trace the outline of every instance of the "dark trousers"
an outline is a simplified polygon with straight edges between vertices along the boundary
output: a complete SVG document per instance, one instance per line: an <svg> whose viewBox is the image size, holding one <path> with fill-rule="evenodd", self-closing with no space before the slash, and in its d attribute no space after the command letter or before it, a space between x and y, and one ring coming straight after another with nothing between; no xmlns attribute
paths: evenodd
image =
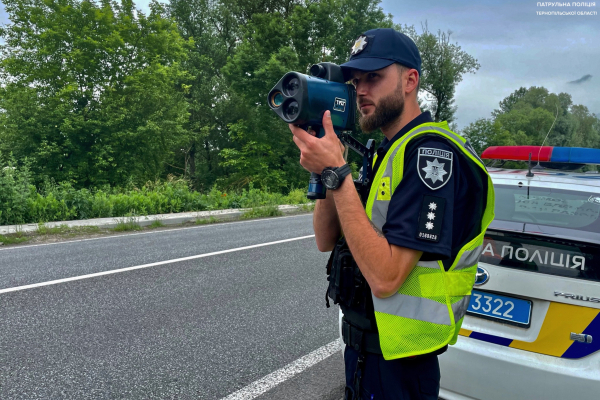
<svg viewBox="0 0 600 400"><path fill-rule="evenodd" d="M349 393L354 391L355 385L354 379L356 374L359 352L346 345L344 352L346 379L346 400L438 400L440 377L440 371L437 355L431 355L385 361L382 355L366 353L364 357L360 386L360 394L355 394L353 399Z"/></svg>

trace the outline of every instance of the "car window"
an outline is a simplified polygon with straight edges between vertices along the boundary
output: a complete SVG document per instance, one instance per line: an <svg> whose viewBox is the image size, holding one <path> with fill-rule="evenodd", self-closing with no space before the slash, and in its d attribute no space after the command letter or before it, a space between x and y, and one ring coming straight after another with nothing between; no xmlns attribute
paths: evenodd
<svg viewBox="0 0 600 400"><path fill-rule="evenodd" d="M498 220L537 224L574 229L587 230L596 232L600 230L600 224L596 223L600 215L600 194L583 191L534 187L522 187L507 185L495 185L496 200L495 205L495 218Z"/></svg>

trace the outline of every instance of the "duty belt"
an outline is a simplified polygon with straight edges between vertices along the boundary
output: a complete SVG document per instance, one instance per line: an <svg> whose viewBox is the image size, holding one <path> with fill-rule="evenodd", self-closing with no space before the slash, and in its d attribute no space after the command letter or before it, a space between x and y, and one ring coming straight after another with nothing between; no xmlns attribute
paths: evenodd
<svg viewBox="0 0 600 400"><path fill-rule="evenodd" d="M342 320L342 335L344 343L349 346L362 353L366 352L376 354L382 354L379 342L379 337L378 332L362 330L348 323L344 317ZM447 345L430 353L409 357L406 359L418 359L425 357L442 354L447 350L448 346Z"/></svg>
<svg viewBox="0 0 600 400"><path fill-rule="evenodd" d="M342 335L344 343L349 346L360 352L365 352L377 354L382 354L379 342L379 337L378 332L366 331L355 327L349 323L343 317L342 322Z"/></svg>

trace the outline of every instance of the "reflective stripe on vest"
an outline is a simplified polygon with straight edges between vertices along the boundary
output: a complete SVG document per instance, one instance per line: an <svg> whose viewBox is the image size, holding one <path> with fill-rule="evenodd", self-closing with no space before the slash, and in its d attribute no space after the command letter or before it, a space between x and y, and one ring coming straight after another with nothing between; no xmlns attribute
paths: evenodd
<svg viewBox="0 0 600 400"><path fill-rule="evenodd" d="M487 197L479 234L460 249L447 272L441 261L418 262L396 294L384 299L373 297L373 302L383 356L387 360L432 352L448 344L454 344L468 306L472 287L475 280L477 264L483 249L483 236L494 215L494 192L490 177L480 159L466 143L465 139L450 131L446 123L427 123L416 127L395 142L385 156L374 178L367 203L366 213L375 226L381 229L385 225L390 199L403 176L405 148L410 141L425 134L437 134L454 143L458 149L484 172L487 177Z"/></svg>

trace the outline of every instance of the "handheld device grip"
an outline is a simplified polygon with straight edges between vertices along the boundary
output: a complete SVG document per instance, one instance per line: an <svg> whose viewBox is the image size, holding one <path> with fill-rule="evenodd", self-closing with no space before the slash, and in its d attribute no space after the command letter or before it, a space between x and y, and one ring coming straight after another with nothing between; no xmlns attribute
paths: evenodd
<svg viewBox="0 0 600 400"><path fill-rule="evenodd" d="M321 180L321 175L312 172L310 178L308 187L307 198L311 200L324 199L326 198L326 189ZM320 125L318 131L316 130L316 126L312 127L317 131L316 137L320 138L324 137L325 133L324 128Z"/></svg>
<svg viewBox="0 0 600 400"><path fill-rule="evenodd" d="M307 198L312 200L321 199L326 199L326 189L321 180L321 175L317 174L313 172L310 178L308 187Z"/></svg>

